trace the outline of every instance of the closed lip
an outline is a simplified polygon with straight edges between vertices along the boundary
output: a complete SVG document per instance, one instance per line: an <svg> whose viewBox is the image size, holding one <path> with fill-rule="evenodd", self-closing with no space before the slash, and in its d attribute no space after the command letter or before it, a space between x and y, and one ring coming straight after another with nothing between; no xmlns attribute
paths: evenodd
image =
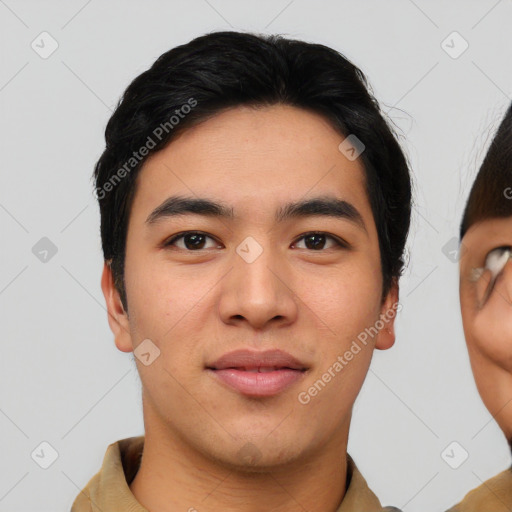
<svg viewBox="0 0 512 512"><path fill-rule="evenodd" d="M245 349L240 349L225 354L211 364L207 364L206 368L212 370L236 369L248 371L257 371L261 369L272 370L276 370L285 368L302 371L308 370L308 366L292 355L282 350L277 349L262 351L253 351Z"/></svg>

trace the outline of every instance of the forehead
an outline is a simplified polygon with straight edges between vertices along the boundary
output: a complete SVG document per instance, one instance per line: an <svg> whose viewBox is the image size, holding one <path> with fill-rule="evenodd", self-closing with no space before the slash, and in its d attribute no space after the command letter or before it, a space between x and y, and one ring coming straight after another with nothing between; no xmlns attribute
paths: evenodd
<svg viewBox="0 0 512 512"><path fill-rule="evenodd" d="M350 160L337 148L346 137L340 133L321 115L299 108L283 105L255 108L244 106L230 109L184 131L163 149L147 159L137 179L137 188L133 208L138 205L144 208L157 205L171 195L180 194L215 197L233 206L236 214L241 216L258 211L270 211L271 206L313 195L334 194L358 205L363 217L372 217L366 192L364 170L361 158Z"/></svg>

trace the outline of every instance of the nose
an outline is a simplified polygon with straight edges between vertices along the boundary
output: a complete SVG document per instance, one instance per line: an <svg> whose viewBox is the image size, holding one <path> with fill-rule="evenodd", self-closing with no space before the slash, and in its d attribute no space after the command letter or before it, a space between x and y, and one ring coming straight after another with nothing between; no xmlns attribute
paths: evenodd
<svg viewBox="0 0 512 512"><path fill-rule="evenodd" d="M297 316L299 299L294 290L295 286L293 275L284 258L280 257L267 245L260 244L262 251L253 262L251 258L246 258L243 252L233 252L232 262L232 269L222 281L222 288L219 303L219 312L222 320L225 324L236 325L246 323L253 329L258 331L267 329L271 326L284 326L294 322Z"/></svg>

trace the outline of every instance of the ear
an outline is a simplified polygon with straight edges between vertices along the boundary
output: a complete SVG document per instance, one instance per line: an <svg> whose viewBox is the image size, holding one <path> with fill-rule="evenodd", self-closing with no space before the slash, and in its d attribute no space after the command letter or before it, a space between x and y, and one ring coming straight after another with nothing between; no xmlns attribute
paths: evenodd
<svg viewBox="0 0 512 512"><path fill-rule="evenodd" d="M123 352L129 352L133 351L133 347L130 333L128 316L124 309L119 293L115 286L111 268L108 262L105 261L101 281L101 286L106 303L107 308L109 325L114 335L115 343L118 349Z"/></svg>
<svg viewBox="0 0 512 512"><path fill-rule="evenodd" d="M389 291L382 304L380 312L380 319L384 324L377 334L375 348L381 350L385 350L391 348L395 341L395 335L394 324L397 312L401 309L401 307L398 302L399 296L398 278L393 278Z"/></svg>

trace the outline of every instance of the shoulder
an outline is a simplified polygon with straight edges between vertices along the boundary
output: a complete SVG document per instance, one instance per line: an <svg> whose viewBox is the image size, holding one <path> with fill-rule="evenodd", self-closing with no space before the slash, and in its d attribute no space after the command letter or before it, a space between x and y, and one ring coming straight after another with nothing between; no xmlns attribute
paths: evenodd
<svg viewBox="0 0 512 512"><path fill-rule="evenodd" d="M109 504L113 502L124 502L131 507L134 499L129 490L129 486L139 468L144 444L144 436L137 436L119 440L108 445L101 468L88 482L75 499L72 505L71 512L92 512L91 503L95 503L98 509L105 510L110 509ZM125 511L130 507L126 506ZM132 506L130 510L135 510Z"/></svg>
<svg viewBox="0 0 512 512"><path fill-rule="evenodd" d="M512 469L509 468L490 479L484 482L478 487L469 492L460 503L449 509L447 512L480 512L484 510L492 510L492 512L510 512L512 505Z"/></svg>
<svg viewBox="0 0 512 512"><path fill-rule="evenodd" d="M402 512L397 507L383 507L377 497L370 489L365 479L358 469L353 459L347 453L347 490L343 501L337 512L359 512L363 510L369 512Z"/></svg>

